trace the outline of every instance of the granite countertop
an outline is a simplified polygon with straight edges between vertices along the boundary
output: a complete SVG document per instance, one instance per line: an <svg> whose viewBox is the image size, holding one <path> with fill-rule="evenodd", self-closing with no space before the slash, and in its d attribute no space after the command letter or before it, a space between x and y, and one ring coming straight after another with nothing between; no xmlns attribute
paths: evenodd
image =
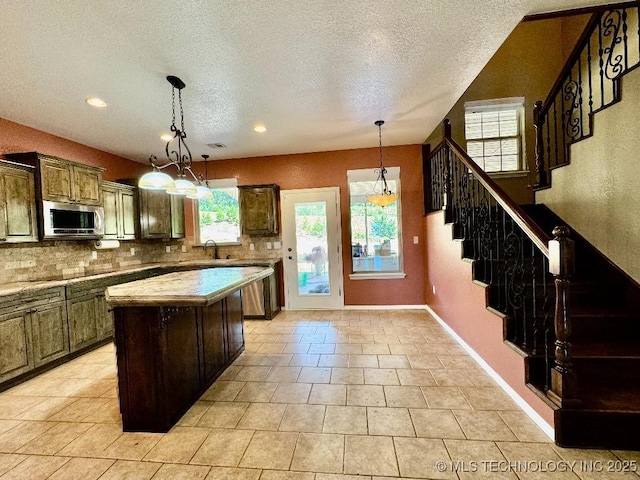
<svg viewBox="0 0 640 480"><path fill-rule="evenodd" d="M205 306L213 304L235 291L247 285L270 275L275 271L269 267L254 266L248 267L211 268L170 273L145 279L108 287L106 291L106 301L113 306Z"/></svg>
<svg viewBox="0 0 640 480"><path fill-rule="evenodd" d="M192 268L234 267L255 266L274 267L281 259L252 260L248 259L205 259L203 260L193 260L181 262L172 262L143 264L135 266L131 266L107 272L102 272L68 279L15 282L9 282L0 284L0 296L8 295L47 288L64 287L72 284L120 275L127 273L131 273L149 270L172 269L170 268L182 269L183 267Z"/></svg>

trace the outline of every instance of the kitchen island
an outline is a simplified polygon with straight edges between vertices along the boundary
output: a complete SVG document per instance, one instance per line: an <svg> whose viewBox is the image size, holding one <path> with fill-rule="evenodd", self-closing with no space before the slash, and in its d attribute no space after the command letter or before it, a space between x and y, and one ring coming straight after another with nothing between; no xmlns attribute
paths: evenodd
<svg viewBox="0 0 640 480"><path fill-rule="evenodd" d="M114 309L115 340L118 371L118 390L124 431L167 432L244 349L244 336L241 289L272 274L274 269L267 267L231 267L176 272L109 287L106 292L106 300Z"/></svg>

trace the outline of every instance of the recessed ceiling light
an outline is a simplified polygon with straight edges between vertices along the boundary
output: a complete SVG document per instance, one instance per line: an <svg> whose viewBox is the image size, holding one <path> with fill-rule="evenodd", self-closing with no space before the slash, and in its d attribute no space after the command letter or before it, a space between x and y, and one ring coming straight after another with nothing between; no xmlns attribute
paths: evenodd
<svg viewBox="0 0 640 480"><path fill-rule="evenodd" d="M259 133L263 133L267 131L266 126L259 124L261 125L256 125L253 130Z"/></svg>
<svg viewBox="0 0 640 480"><path fill-rule="evenodd" d="M174 135L166 133L160 136L160 139L166 142L168 142L174 138Z"/></svg>
<svg viewBox="0 0 640 480"><path fill-rule="evenodd" d="M105 108L108 104L101 99L97 97L89 97L84 101L88 104L94 107L99 108Z"/></svg>

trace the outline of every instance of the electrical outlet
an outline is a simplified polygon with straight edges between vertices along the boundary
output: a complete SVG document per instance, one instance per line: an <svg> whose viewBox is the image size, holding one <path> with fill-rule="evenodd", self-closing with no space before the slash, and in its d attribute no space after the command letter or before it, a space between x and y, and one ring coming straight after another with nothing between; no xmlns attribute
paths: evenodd
<svg viewBox="0 0 640 480"><path fill-rule="evenodd" d="M417 236L413 236L413 244L419 244L419 237Z"/></svg>
<svg viewBox="0 0 640 480"><path fill-rule="evenodd" d="M272 243L270 242L266 242L266 249L268 250L272 249Z"/></svg>
<svg viewBox="0 0 640 480"><path fill-rule="evenodd" d="M97 251L93 251L92 250L91 255L92 260L96 260L98 256L97 253Z"/></svg>
<svg viewBox="0 0 640 480"><path fill-rule="evenodd" d="M130 248L130 254L131 256L135 256L135 248L131 247L133 248Z"/></svg>
<svg viewBox="0 0 640 480"><path fill-rule="evenodd" d="M434 285L432 285L432 291L435 296L436 293L436 286Z"/></svg>
<svg viewBox="0 0 640 480"><path fill-rule="evenodd" d="M182 245L181 250L184 253L188 252L187 251L187 249L186 245Z"/></svg>
<svg viewBox="0 0 640 480"><path fill-rule="evenodd" d="M255 245L254 243L250 243L249 245L249 249L252 251L256 250L255 249Z"/></svg>
<svg viewBox="0 0 640 480"><path fill-rule="evenodd" d="M165 248L166 253L171 253L171 248L168 244Z"/></svg>

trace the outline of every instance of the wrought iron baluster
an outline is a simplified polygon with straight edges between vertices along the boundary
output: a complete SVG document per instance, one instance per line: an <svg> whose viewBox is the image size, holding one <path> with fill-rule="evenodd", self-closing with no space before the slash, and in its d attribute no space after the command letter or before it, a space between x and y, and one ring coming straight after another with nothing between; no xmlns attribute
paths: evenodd
<svg viewBox="0 0 640 480"><path fill-rule="evenodd" d="M591 116L593 113L593 98L592 75L592 65L591 42L591 38L589 38L586 45L587 49L587 57L588 79L589 101L589 115Z"/></svg>

